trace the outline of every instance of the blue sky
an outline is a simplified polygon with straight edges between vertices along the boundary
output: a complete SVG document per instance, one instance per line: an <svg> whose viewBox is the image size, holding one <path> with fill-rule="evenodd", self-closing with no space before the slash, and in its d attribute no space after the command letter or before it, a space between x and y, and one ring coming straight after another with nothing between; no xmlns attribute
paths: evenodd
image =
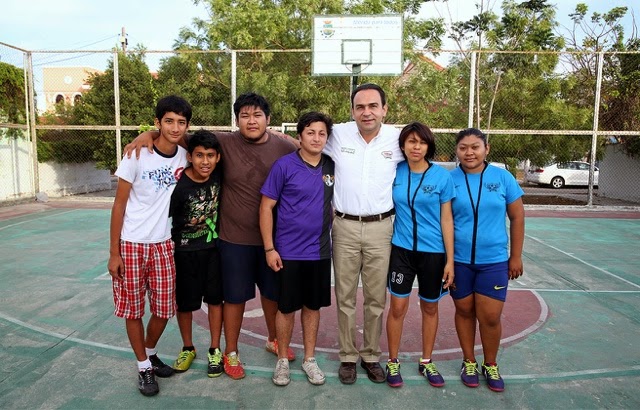
<svg viewBox="0 0 640 410"><path fill-rule="evenodd" d="M192 0L157 0L153 1L133 0L4 0L0 10L0 41L29 50L74 50L78 49L107 50L116 45L122 26L126 28L130 46L141 42L149 50L170 50L182 26L190 26L193 17L206 17L206 9L202 5L194 6Z"/></svg>

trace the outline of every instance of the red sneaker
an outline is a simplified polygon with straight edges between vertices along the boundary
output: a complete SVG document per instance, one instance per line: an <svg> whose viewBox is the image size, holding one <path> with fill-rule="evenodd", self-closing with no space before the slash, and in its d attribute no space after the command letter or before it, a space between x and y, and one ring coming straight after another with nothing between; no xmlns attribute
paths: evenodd
<svg viewBox="0 0 640 410"><path fill-rule="evenodd" d="M223 361L224 372L231 378L235 380L241 379L245 377L245 373L241 362L236 352L232 352L228 354L224 354Z"/></svg>
<svg viewBox="0 0 640 410"><path fill-rule="evenodd" d="M274 341L269 341L268 339L265 348L267 351L272 353L278 356L278 343L276 338ZM287 350L287 359L290 361L294 361L296 358L294 351L289 347Z"/></svg>

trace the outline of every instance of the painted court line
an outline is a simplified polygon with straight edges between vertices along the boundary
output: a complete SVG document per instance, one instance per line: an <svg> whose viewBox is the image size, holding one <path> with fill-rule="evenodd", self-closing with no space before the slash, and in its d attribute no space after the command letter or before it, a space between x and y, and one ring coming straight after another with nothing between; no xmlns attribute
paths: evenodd
<svg viewBox="0 0 640 410"><path fill-rule="evenodd" d="M614 368L594 369L569 372L558 372L548 376L544 375L527 374L521 375L513 375L504 377L505 379L518 380L543 379L554 379L573 378L594 375L602 375L606 374L606 377L610 377L617 373L625 373L631 371L636 372L640 371L640 365L633 365L626 368Z"/></svg>
<svg viewBox="0 0 640 410"><path fill-rule="evenodd" d="M579 371L539 374L509 375L501 374L505 380L533 380L538 379L542 380L576 378L597 375L601 377L612 377L621 373L636 372L640 372L640 364L627 367L595 369L587 369ZM115 351L132 353L131 347L119 347L85 340L74 337L70 337L63 334L47 330L12 317L0 312L0 319L10 322L35 332L43 334L65 341L71 342L82 345ZM271 375L274 369L260 366L243 366L248 370L264 373ZM405 376L405 380L423 380L424 376ZM338 374L334 372L325 372L326 376L338 378ZM459 376L444 376L445 380L458 380ZM291 369L291 373L295 374L304 375L302 370ZM207 363L202 359L195 359L195 361L204 365ZM171 360L174 358L164 355L158 355L167 360Z"/></svg>
<svg viewBox="0 0 640 410"><path fill-rule="evenodd" d="M106 349L127 352L132 352L131 348L126 348L114 346L96 342L89 341L47 330L38 326L32 325L7 315L0 311L0 318L33 331L39 333L66 341L68 341L84 345Z"/></svg>
<svg viewBox="0 0 640 410"><path fill-rule="evenodd" d="M532 288L513 288L509 290L522 290L534 292L558 292L563 293L561 292L572 293L587 293L591 294L596 293L602 293L623 294L627 293L631 294L635 294L640 293L640 290L634 291L636 290L594 290L572 289L554 289Z"/></svg>
<svg viewBox="0 0 640 410"><path fill-rule="evenodd" d="M77 211L76 209L72 209L72 210L65 211L53 214L43 216L38 218L34 218L19 222L12 224L6 226L0 227L0 231L8 228L20 225L26 223L36 221L54 216L56 216L68 213Z"/></svg>
<svg viewBox="0 0 640 410"><path fill-rule="evenodd" d="M592 264L577 257L556 247L552 246L537 238L532 236L526 235L526 237L531 239L541 244L557 251L588 266L608 275L622 281L639 289L640 289L640 285L637 284L608 271Z"/></svg>
<svg viewBox="0 0 640 410"><path fill-rule="evenodd" d="M506 343L517 340L523 338L539 329L543 325L547 319L549 314L548 306L542 297L536 292L532 290L532 294L537 298L541 308L541 311L539 317L535 323L526 329L516 334L506 338L500 340L501 344ZM480 345L473 347L477 349L483 347Z"/></svg>

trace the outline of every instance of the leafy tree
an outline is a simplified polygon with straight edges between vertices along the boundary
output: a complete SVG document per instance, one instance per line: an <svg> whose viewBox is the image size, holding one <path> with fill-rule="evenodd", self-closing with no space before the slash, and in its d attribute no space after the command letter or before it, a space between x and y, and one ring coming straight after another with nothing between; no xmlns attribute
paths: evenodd
<svg viewBox="0 0 640 410"><path fill-rule="evenodd" d="M59 129L53 130L41 130L37 131L38 136L37 141L37 145L38 161L42 163L51 161L59 163L83 163L92 160L95 148L92 142L88 140L84 133L73 130ZM74 123L74 107L69 104L63 103L55 104L54 111L49 111L38 118L39 125L66 125Z"/></svg>
<svg viewBox="0 0 640 410"><path fill-rule="evenodd" d="M453 36L461 45L463 41L478 41L471 48L487 48L498 52L482 52L477 57L476 124L488 132L495 128L510 129L588 129L591 116L589 108L575 105L565 96L581 85L556 70L559 60L559 52L565 45L564 39L554 34L554 30L557 26L554 7L545 0L518 2L507 0L502 3L502 13L500 19L492 11L484 10L468 21L454 24ZM492 137L492 159L508 163L527 158L538 164L544 164L554 159L580 159L590 150L590 142L588 138L572 136L546 136L502 135ZM466 60L460 59L458 63L467 72L472 69ZM484 38L484 44L479 43Z"/></svg>
<svg viewBox="0 0 640 410"><path fill-rule="evenodd" d="M524 2L519 4L512 0L503 1L503 15L499 20L493 12L484 11L466 22L460 22L455 25L458 36L473 32L477 37L479 43L472 45L480 49L484 47L480 42L481 35L484 34L486 45L490 50L507 51L546 51L559 50L563 45L562 39L553 35L553 28L556 24L554 8L544 0ZM545 80L552 73L557 61L556 55L546 53L538 55L531 53L482 53L477 60L477 93L478 103L476 107L477 125L490 130L494 106L502 88L510 87L504 80L512 80L511 83L520 83L522 79L528 80L532 86L531 79Z"/></svg>
<svg viewBox="0 0 640 410"><path fill-rule="evenodd" d="M468 95L464 82L459 80L463 77L459 66L453 66L445 69L434 63L420 54L411 54L409 58L410 64L402 77L396 80L393 86L394 96L390 104L388 118L389 122L404 124L414 121L420 121L428 125L432 128L465 128L467 123L467 107ZM448 161L452 159L455 151L452 136L438 136L438 160Z"/></svg>
<svg viewBox="0 0 640 410"><path fill-rule="evenodd" d="M615 7L604 13L594 12L590 14L587 4L579 3L572 14L570 14L573 24L568 30L568 50L576 52L567 57L566 62L576 82L582 84L570 96L585 107L592 108L594 104L597 75L597 57L600 52L604 58L602 76L600 114L600 128L606 130L636 130L640 128L640 101L637 96L640 89L640 58L637 53L625 53L640 51L640 44L635 29L630 38L625 41L625 35L622 19L628 12L628 7ZM640 140L636 137L621 137L620 141L629 155L635 156L640 154ZM600 142L604 144L607 139L602 137Z"/></svg>
<svg viewBox="0 0 640 410"><path fill-rule="evenodd" d="M597 69L597 52L624 51L624 29L620 20L627 14L627 7L615 7L605 13L594 12L588 19L588 6L583 3L579 3L570 15L573 24L567 31L566 37L567 41L567 50L574 53L566 55L565 62L571 73L582 86L575 89L571 97L581 105L593 109L596 85ZM608 95L610 80L616 78L619 68L619 64L614 54L606 53L603 68L603 81L602 96Z"/></svg>
<svg viewBox="0 0 640 410"><path fill-rule="evenodd" d="M618 62L619 70L616 74L616 79L612 86L612 91L610 95L605 96L605 107L602 118L605 129L625 131L640 130L640 53L629 54L618 54L616 58ZM618 138L629 156L636 157L640 156L640 135L634 136L622 136ZM628 40L625 47L626 51L640 52L640 39L633 38Z"/></svg>
<svg viewBox="0 0 640 410"><path fill-rule="evenodd" d="M440 45L440 37L444 31L441 20L420 20L415 17L423 1L409 0L396 1L376 0L349 1L337 0L247 0L239 1L217 0L195 0L208 6L210 19L195 20L192 28L183 28L175 47L182 50L271 50L275 52L238 52L237 88L240 92L253 91L266 95L272 106L272 124L295 120L303 111L316 110L328 112L338 121L349 120L349 77L311 77L311 55L307 52L281 52L285 50L309 49L312 41L312 16L319 14L359 14L402 13L405 19L405 47L413 48L417 45L428 47ZM198 111L199 104L206 108L206 113L197 114L213 118L216 123L228 123L229 91L230 66L229 57L223 54L205 57L201 54L186 54L168 59L160 70L159 78L162 83L166 71L185 67L184 75L190 83L185 89L185 97L191 100ZM387 89L392 101L394 79L388 77L362 78L366 81L374 80ZM163 84L169 86L170 80Z"/></svg>
<svg viewBox="0 0 640 410"><path fill-rule="evenodd" d="M153 121L156 96L153 78L147 65L144 61L144 51L139 49L130 54L118 53L120 109L121 125L133 125L148 124ZM114 98L114 89L113 84L114 74L113 60L109 60L107 70L102 74L93 74L88 81L91 88L83 97L82 101L76 108L74 114L76 123L87 125L110 125L115 123ZM92 131L83 133L86 139L94 148L94 157L99 167L112 170L116 169L116 144L113 131ZM122 131L122 138L123 146L137 135L137 131Z"/></svg>
<svg viewBox="0 0 640 410"><path fill-rule="evenodd" d="M26 123L25 97L25 87L23 70L7 63L0 62L0 121L18 124L22 124ZM18 131L20 130L9 129L6 135L14 137L22 134Z"/></svg>
<svg viewBox="0 0 640 410"><path fill-rule="evenodd" d="M187 99L193 105L193 116L190 125L229 125L230 94L228 79L230 75L230 60L227 54L211 52L210 54L180 54L163 60L159 69L156 85L159 95L177 94Z"/></svg>

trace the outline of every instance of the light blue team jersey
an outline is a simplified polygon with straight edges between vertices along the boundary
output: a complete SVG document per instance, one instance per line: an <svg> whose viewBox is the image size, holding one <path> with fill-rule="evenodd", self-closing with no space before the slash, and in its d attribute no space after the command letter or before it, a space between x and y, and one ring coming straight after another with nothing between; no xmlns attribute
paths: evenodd
<svg viewBox="0 0 640 410"><path fill-rule="evenodd" d="M507 206L525 194L513 176L506 170L488 164L483 173L471 174L465 174L459 166L450 172L455 186L456 196L452 203L452 207L454 219L454 261L469 264L487 264L508 261L508 237L506 223L506 212ZM475 243L474 247L474 227L477 223ZM472 262L472 251L475 247L475 260ZM473 211L477 207L477 221ZM479 192L479 185L482 178L482 187ZM480 201L477 200L480 191Z"/></svg>
<svg viewBox="0 0 640 410"><path fill-rule="evenodd" d="M442 233L440 212L441 204L451 201L455 194L453 183L450 173L442 167L432 163L425 174L410 172L408 162L404 161L398 164L392 191L393 200L396 212L392 244L405 249L436 253L445 253ZM412 205L415 212L415 220L411 209ZM417 228L415 232L416 243L414 243L414 228Z"/></svg>

